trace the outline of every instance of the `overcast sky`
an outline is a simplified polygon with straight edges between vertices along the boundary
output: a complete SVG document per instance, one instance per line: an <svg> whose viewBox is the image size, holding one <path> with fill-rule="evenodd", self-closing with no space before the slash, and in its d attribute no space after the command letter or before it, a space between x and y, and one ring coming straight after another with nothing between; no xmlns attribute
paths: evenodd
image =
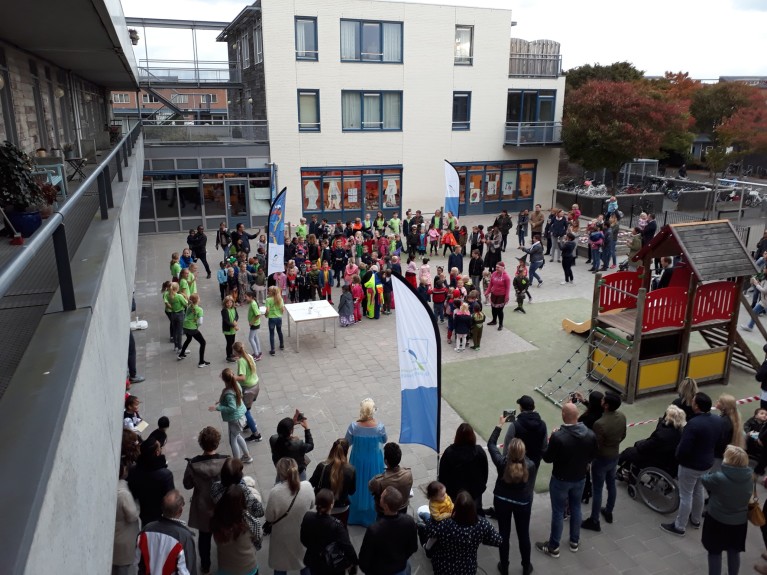
<svg viewBox="0 0 767 575"><path fill-rule="evenodd" d="M560 42L564 69L590 63L608 64L619 61L629 61L649 75L661 75L665 71L687 71L694 78L711 79L729 75L767 75L767 0L645 0L641 2L614 0L520 0L512 2L501 0L420 0L424 3L452 5L472 5L496 8L511 8L513 20L518 21L512 35L526 40L549 39ZM249 2L230 0L122 0L126 16L224 21L232 20ZM147 29L149 58L191 59L191 41L188 33ZM202 59L225 59L225 52L214 43L216 33L205 33L198 38ZM143 37L136 49L137 58L145 58Z"/></svg>

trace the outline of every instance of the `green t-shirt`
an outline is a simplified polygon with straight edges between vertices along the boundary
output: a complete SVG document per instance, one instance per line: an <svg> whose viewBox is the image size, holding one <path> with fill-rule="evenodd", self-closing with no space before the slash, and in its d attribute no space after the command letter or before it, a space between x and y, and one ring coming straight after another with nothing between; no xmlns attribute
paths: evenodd
<svg viewBox="0 0 767 575"><path fill-rule="evenodd" d="M197 293L196 279L193 273L189 271L189 276L188 283L191 295Z"/></svg>
<svg viewBox="0 0 767 575"><path fill-rule="evenodd" d="M304 239L307 237L308 229L307 225L303 224L300 224L296 226L296 228L295 233L297 237Z"/></svg>
<svg viewBox="0 0 767 575"><path fill-rule="evenodd" d="M181 270L181 266L180 263L176 262L170 265L170 270L172 279L173 278L178 278L180 275Z"/></svg>
<svg viewBox="0 0 767 575"><path fill-rule="evenodd" d="M260 326L260 311L259 306L256 300L254 300L249 304L248 311L248 321L251 326L258 327Z"/></svg>
<svg viewBox="0 0 767 575"><path fill-rule="evenodd" d="M277 318L281 318L283 314L282 309L276 305L272 297L268 297L266 300L266 316L268 319Z"/></svg>
<svg viewBox="0 0 767 575"><path fill-rule="evenodd" d="M184 319L183 324L183 329L190 330L197 330L199 326L198 325L198 320L203 317L203 311L201 307L196 305L189 305L186 310Z"/></svg>
<svg viewBox="0 0 767 575"><path fill-rule="evenodd" d="M251 371L248 361L244 358L239 358L237 361L238 370L237 375L245 375L245 380L240 384L243 389L248 389L253 387L258 384L258 376L255 370Z"/></svg>
<svg viewBox="0 0 767 575"><path fill-rule="evenodd" d="M398 218L391 218L388 223L389 226L395 235L400 233L401 224L401 220Z"/></svg>
<svg viewBox="0 0 767 575"><path fill-rule="evenodd" d="M235 321L235 318L237 313L236 309L233 307L229 309L228 310L229 320L232 325ZM224 335L233 335L237 332L236 331L233 327L232 329L223 331Z"/></svg>
<svg viewBox="0 0 767 575"><path fill-rule="evenodd" d="M165 311L170 312L172 311L172 307L170 302L169 300L170 292L166 291L162 293L162 298L164 303L165 309Z"/></svg>
<svg viewBox="0 0 767 575"><path fill-rule="evenodd" d="M188 280L181 278L178 283L179 283L179 292L184 294L187 298L190 294L190 285Z"/></svg>
<svg viewBox="0 0 767 575"><path fill-rule="evenodd" d="M187 300L181 293L177 293L174 297L171 302L171 311L175 313L184 311L188 304Z"/></svg>
<svg viewBox="0 0 767 575"><path fill-rule="evenodd" d="M442 226L442 221L441 217L436 217L435 215L434 222L434 228L437 230L441 230Z"/></svg>

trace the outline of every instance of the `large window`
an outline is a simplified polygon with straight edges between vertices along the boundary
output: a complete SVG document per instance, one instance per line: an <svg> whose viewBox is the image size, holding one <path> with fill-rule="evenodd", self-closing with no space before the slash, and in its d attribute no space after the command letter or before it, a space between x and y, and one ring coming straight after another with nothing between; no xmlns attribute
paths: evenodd
<svg viewBox="0 0 767 575"><path fill-rule="evenodd" d="M298 90L298 107L299 131L320 131L320 115L319 90Z"/></svg>
<svg viewBox="0 0 767 575"><path fill-rule="evenodd" d="M341 61L397 63L402 63L403 31L402 22L383 22L352 20L341 20Z"/></svg>
<svg viewBox="0 0 767 575"><path fill-rule="evenodd" d="M113 103L122 103L126 104L130 103L130 94L126 93L113 93L112 95L112 99Z"/></svg>
<svg viewBox="0 0 767 575"><path fill-rule="evenodd" d="M201 97L201 103L207 103L209 104L214 103L218 103L218 95L216 94L202 94Z"/></svg>
<svg viewBox="0 0 767 575"><path fill-rule="evenodd" d="M296 17L295 22L295 47L297 60L318 60L317 35L317 19L306 17Z"/></svg>
<svg viewBox="0 0 767 575"><path fill-rule="evenodd" d="M342 91L342 130L402 130L402 92L396 91L385 92L379 91Z"/></svg>
<svg viewBox="0 0 767 575"><path fill-rule="evenodd" d="M239 45L241 53L241 60L243 69L250 67L251 63L250 52L250 35L246 31L240 39Z"/></svg>
<svg viewBox="0 0 767 575"><path fill-rule="evenodd" d="M457 25L455 31L455 50L454 63L457 65L473 65L473 26Z"/></svg>
<svg viewBox="0 0 767 575"><path fill-rule="evenodd" d="M189 95L187 94L183 94L173 93L175 94L171 94L171 102L177 104L188 104L189 100Z"/></svg>
<svg viewBox="0 0 767 575"><path fill-rule="evenodd" d="M453 92L452 130L470 130L471 92Z"/></svg>
<svg viewBox="0 0 767 575"><path fill-rule="evenodd" d="M142 95L142 102L145 103L158 103L161 101L154 95L152 95L145 93L143 94Z"/></svg>
<svg viewBox="0 0 767 575"><path fill-rule="evenodd" d="M555 90L548 90L526 91L513 90L508 92L507 101L507 122L553 122L555 109Z"/></svg>
<svg viewBox="0 0 767 575"><path fill-rule="evenodd" d="M263 62L263 40L262 29L259 23L259 25L253 29L253 43L254 53L253 57L254 61L254 65Z"/></svg>
<svg viewBox="0 0 767 575"><path fill-rule="evenodd" d="M365 212L383 211L387 217L396 212L401 211L402 199L401 193L402 171L401 166L383 166L377 167L309 168L301 168L302 184L302 204L304 214L313 213L327 217L332 221L340 219L345 220L363 216Z"/></svg>

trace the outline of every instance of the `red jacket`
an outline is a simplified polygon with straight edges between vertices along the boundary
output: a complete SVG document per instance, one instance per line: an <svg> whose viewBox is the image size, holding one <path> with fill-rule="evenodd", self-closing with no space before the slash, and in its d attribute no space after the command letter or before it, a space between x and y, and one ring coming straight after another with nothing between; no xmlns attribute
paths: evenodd
<svg viewBox="0 0 767 575"><path fill-rule="evenodd" d="M508 301L510 292L511 282L511 278L504 270L499 272L498 268L491 275L488 289L486 293L490 295L503 296L506 301Z"/></svg>

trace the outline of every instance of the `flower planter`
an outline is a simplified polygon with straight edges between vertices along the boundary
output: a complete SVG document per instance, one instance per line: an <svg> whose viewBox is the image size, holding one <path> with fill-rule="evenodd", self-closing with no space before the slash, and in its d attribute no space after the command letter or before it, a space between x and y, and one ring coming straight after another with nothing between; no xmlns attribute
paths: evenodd
<svg viewBox="0 0 767 575"><path fill-rule="evenodd" d="M30 237L42 224L42 218L39 211L28 212L20 211L8 211L6 214L13 227L19 233L25 238Z"/></svg>

